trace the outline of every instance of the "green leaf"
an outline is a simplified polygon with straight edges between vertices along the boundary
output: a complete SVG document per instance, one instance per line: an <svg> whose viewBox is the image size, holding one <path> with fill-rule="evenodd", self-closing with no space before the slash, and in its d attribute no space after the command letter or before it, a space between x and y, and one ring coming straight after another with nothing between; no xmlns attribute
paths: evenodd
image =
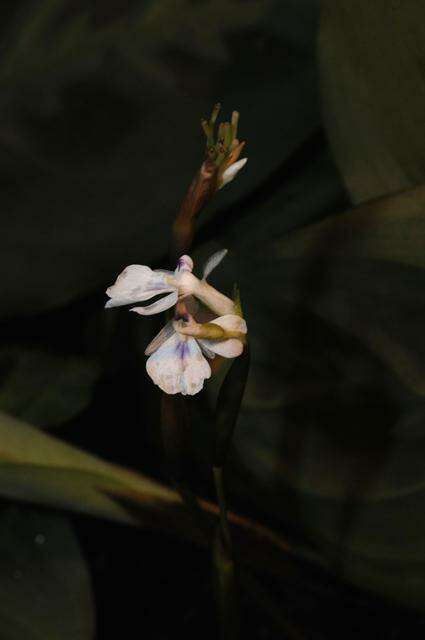
<svg viewBox="0 0 425 640"><path fill-rule="evenodd" d="M327 131L340 169L354 201L359 202L420 184L425 181L425 158L423 141L425 137L424 100L422 89L425 78L424 66L417 62L425 57L425 6L422 0L389 3L384 0L333 1L326 0L322 3L322 17L318 43L321 91Z"/></svg>
<svg viewBox="0 0 425 640"><path fill-rule="evenodd" d="M99 366L92 360L75 357L63 357L51 355L37 350L11 348L0 350L0 369L3 373L3 383L0 388L0 410L4 411L38 426L45 427L55 426L71 419L83 411L90 401L94 384L99 375Z"/></svg>
<svg viewBox="0 0 425 640"><path fill-rule="evenodd" d="M423 238L425 234L425 184L413 189L393 195L373 200L339 215L328 217L317 223L292 232L272 243L274 257L281 258L301 259L310 261L325 259L329 264L334 257L347 260L353 259L376 260L394 262L409 266L425 268L425 254L423 250Z"/></svg>
<svg viewBox="0 0 425 640"><path fill-rule="evenodd" d="M118 497L126 497L147 508L151 507L160 509L180 505L180 500L176 493L143 476L110 464L75 447L71 446L5 414L0 414L0 494L5 497L73 510L129 523L135 524L139 521L123 506L119 504Z"/></svg>
<svg viewBox="0 0 425 640"><path fill-rule="evenodd" d="M253 442L258 437L255 466L263 467L265 478L276 468L304 490L341 499L347 487L340 477L353 472L351 491L364 490L363 500L382 500L423 490L422 449L418 444L425 391L425 346L423 340L425 265L422 239L425 232L425 186L378 200L285 235L275 241L270 251L258 261L250 257L250 270L241 265L237 272L250 277L243 283L253 355L253 365L244 405L252 410L249 426L242 420L247 449L252 427ZM309 443L302 452L303 474L297 471L296 457L279 461L279 426L288 421ZM356 464L363 459L362 466L378 473L369 487L362 487L362 478L356 476ZM256 430L255 421L268 424L277 442L268 439L267 428ZM267 418L261 417L260 410L267 410ZM382 469L376 465L382 455ZM294 442L287 447L293 452Z"/></svg>
<svg viewBox="0 0 425 640"><path fill-rule="evenodd" d="M203 142L198 121L221 96L226 96L225 108L240 108L242 133L248 137L248 148L255 149L255 165L248 164L243 177L221 193L216 203L227 205L257 186L318 126L320 116L316 87L313 32L315 17L309 2L281 7L276 3L251 2L241 10L239 1L177 2L139 3L116 10L124 19L114 20L101 2L85 23L78 6L71 8L67 2L42 1L35 9L18 13L18 25L5 36L4 57L0 54L0 87L3 93L0 108L0 168L3 184L3 236L7 239L0 253L0 317L44 312L111 284L126 265L136 263L151 265L166 254L172 216L200 163ZM286 62L278 76L269 61L280 55ZM187 38L188 24L198 25ZM301 36L307 30L308 42ZM246 47L247 37L253 46Z"/></svg>
<svg viewBox="0 0 425 640"><path fill-rule="evenodd" d="M239 595L235 572L235 565L231 550L224 540L221 528L217 526L213 542L212 556L213 562L213 574L220 628L220 638L223 640L238 640L240 623L239 616Z"/></svg>
<svg viewBox="0 0 425 640"><path fill-rule="evenodd" d="M221 385L218 395L216 405L214 430L215 432L215 441L213 465L217 467L223 466L229 449L239 413L247 379L249 370L250 355L248 341L244 347L243 353L232 362Z"/></svg>
<svg viewBox="0 0 425 640"><path fill-rule="evenodd" d="M373 352L415 393L425 396L425 354L422 336L423 313L422 292L425 278L425 255L423 249L423 239L425 232L425 187L421 186L404 193L379 199L335 217L330 218L284 237L275 244L276 258L284 260L280 263L283 273L280 283L284 287L278 291L273 281L268 294L273 297L279 295L300 309L305 309L355 336Z"/></svg>
<svg viewBox="0 0 425 640"><path fill-rule="evenodd" d="M425 188L421 186L396 195L377 199L357 208L294 231L287 230L305 200L300 192L297 205L274 203L282 221L276 220L262 251L255 248L262 229L249 220L233 247L233 254L218 276L224 281L237 277L244 294L244 311L249 331L252 359L250 374L234 441L243 471L237 474L235 463L227 468L234 473L227 486L236 488L240 497L281 522L282 526L302 531L334 573L355 584L408 605L423 609L425 586L423 575L425 522L424 513L425 489L423 424L425 417L425 346L423 338L425 270L423 246L425 212ZM307 200L315 197L304 177ZM262 208L256 212L257 221L262 219ZM230 246L227 236L222 243Z"/></svg>
<svg viewBox="0 0 425 640"><path fill-rule="evenodd" d="M36 510L12 507L5 507L0 514L0 637L5 640L93 640L95 631L93 600L89 575L75 535L67 519L61 516L37 512Z"/></svg>
<svg viewBox="0 0 425 640"><path fill-rule="evenodd" d="M209 544L217 520L218 508L207 501L199 501L206 514L207 527L199 528L190 513L186 510L179 495L174 491L143 475L104 461L5 414L0 414L0 495L9 499L74 511L151 529L161 529L184 537L203 545ZM280 537L259 524L229 512L228 517L237 544L246 562L276 572L287 567L287 555L293 553L291 547Z"/></svg>

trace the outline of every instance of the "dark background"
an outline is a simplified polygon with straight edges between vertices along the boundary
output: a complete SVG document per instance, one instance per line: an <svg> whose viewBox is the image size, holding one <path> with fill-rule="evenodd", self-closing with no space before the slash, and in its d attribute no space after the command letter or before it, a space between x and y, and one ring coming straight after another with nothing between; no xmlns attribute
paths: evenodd
<svg viewBox="0 0 425 640"><path fill-rule="evenodd" d="M128 263L166 267L171 225L192 176L202 160L204 142L199 122L219 99L223 104L223 118L240 111L240 138L247 140L248 164L235 181L220 192L200 218L193 256L198 269L211 252L225 246L230 252L210 281L228 294L239 283L252 346L251 370L226 475L230 509L269 526L292 546L285 571L256 570L263 597L241 597L243 638L295 638L284 624L289 621L303 638L408 638L423 635L425 592L424 446L423 221L424 134L423 9L422 3L350 2L224 0L80 1L3 2L0 7L0 200L1 204L0 299L0 491L3 500L0 527L0 636L1 640L73 639L137 637L164 639L180 634L190 638L218 636L210 551L176 532L171 518L158 528L144 518L142 528L97 517L76 476L65 500L54 457L43 439L37 466L22 463L39 445L26 433L14 443L22 428L10 416L107 460L170 484L159 432L159 393L146 374L143 349L161 325L161 319L136 317L125 309L104 311L105 290ZM196 494L215 501L210 471L211 421L218 380L190 402L192 424L187 481ZM39 469L51 478L38 484Z"/></svg>

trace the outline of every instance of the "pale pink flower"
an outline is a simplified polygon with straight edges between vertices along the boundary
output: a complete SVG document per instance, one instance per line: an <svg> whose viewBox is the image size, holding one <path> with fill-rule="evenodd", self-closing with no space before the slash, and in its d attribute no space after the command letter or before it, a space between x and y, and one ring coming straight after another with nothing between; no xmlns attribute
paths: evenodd
<svg viewBox="0 0 425 640"><path fill-rule="evenodd" d="M171 394L194 395L202 389L205 380L211 376L211 368L206 358L214 358L216 354L228 358L235 358L243 352L243 339L234 337L217 340L195 337L196 334L202 332L202 325L197 324L190 316L187 321L181 319L169 322L148 346L145 352L149 357L146 364L147 371L153 381L157 385L166 393ZM234 313L213 319L211 323L217 325L226 331L246 335L247 329L245 321Z"/></svg>
<svg viewBox="0 0 425 640"><path fill-rule="evenodd" d="M179 258L175 271L153 270L144 265L130 265L119 275L116 281L106 292L111 299L106 303L106 309L146 301L160 294L168 294L150 305L134 307L130 309L141 315L150 315L162 312L175 305L177 301L189 296L194 296L206 306L215 314L220 316L234 312L234 302L208 284L206 279L215 267L219 264L226 254L228 250L222 250L212 255L205 265L202 279L197 278L192 272L193 268L193 262L190 256L185 255Z"/></svg>

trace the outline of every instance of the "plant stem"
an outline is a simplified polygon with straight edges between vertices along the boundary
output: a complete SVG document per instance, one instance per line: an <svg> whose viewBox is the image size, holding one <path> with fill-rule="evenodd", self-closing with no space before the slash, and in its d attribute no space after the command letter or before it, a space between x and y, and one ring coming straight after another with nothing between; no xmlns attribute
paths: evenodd
<svg viewBox="0 0 425 640"><path fill-rule="evenodd" d="M214 466L213 469L213 473L219 509L219 515L221 532L225 543L227 546L228 550L231 550L232 544L229 524L227 517L227 508L224 489L223 472L223 468Z"/></svg>
<svg viewBox="0 0 425 640"><path fill-rule="evenodd" d="M214 577L218 615L220 624L220 639L225 640L236 640L240 635L240 615L239 588L237 583L235 566L230 529L227 514L227 508L225 498L223 475L223 467L213 466L213 473L219 509L219 525L216 531L216 536L213 546L213 555Z"/></svg>

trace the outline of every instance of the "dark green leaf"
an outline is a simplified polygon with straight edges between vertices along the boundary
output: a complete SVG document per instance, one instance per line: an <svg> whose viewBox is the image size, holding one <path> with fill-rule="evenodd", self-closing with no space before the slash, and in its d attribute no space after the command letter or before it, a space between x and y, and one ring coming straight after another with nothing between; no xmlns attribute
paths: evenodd
<svg viewBox="0 0 425 640"><path fill-rule="evenodd" d="M203 544L210 543L209 533L202 529L184 507L179 494L146 476L104 461L5 414L0 414L0 495L6 498L74 511L151 529L161 528ZM262 526L229 512L229 520L239 548L243 550L245 560L275 572L287 562L286 555L293 552L286 542ZM202 508L206 513L207 529L212 531L218 515L217 507L206 501L201 501Z"/></svg>
<svg viewBox="0 0 425 640"><path fill-rule="evenodd" d="M385 0L359 0L355 2L348 0L326 0L322 3L322 17L319 40L320 80L326 127L340 169L354 201L358 202L423 183L425 179L425 157L423 141L425 136L424 101L423 91L425 72L423 64L419 63L425 56L425 4L420 0L389 3Z"/></svg>
<svg viewBox="0 0 425 640"><path fill-rule="evenodd" d="M67 519L61 516L43 513L30 509L8 507L3 509L0 516L0 637L4 640L90 640L94 638L95 626L92 594L90 580L76 537Z"/></svg>
<svg viewBox="0 0 425 640"><path fill-rule="evenodd" d="M307 310L356 336L383 360L407 386L420 395L425 395L425 376L422 334L424 303L421 293L425 280L423 241L425 230L425 187L419 187L410 191L377 200L335 217L330 218L289 235L276 243L276 259L285 258L280 264L283 274L277 287L277 281L270 282L269 295L273 297L279 296L298 308Z"/></svg>
<svg viewBox="0 0 425 640"><path fill-rule="evenodd" d="M215 444L213 465L220 468L224 463L228 452L231 441L238 417L248 375L250 358L249 346L248 341L241 355L233 360L221 385L217 400L215 415Z"/></svg>
<svg viewBox="0 0 425 640"><path fill-rule="evenodd" d="M55 426L71 419L85 409L89 402L94 384L99 374L99 368L95 361L76 357L62 357L50 355L40 351L25 349L3 349L0 353L0 367L3 383L0 387L0 409L38 426L45 427Z"/></svg>
<svg viewBox="0 0 425 640"><path fill-rule="evenodd" d="M220 527L217 527L213 543L213 571L215 590L218 609L220 629L220 638L223 640L236 640L239 636L239 628L240 624L239 615L238 589L236 581L234 561L232 555L231 550L224 540Z"/></svg>
<svg viewBox="0 0 425 640"><path fill-rule="evenodd" d="M282 231L278 231L278 217L264 252L254 251L258 228L247 225L219 275L224 280L237 277L244 293L244 311L248 325L253 359L238 428L234 437L236 449L248 471L235 476L235 466L229 464L229 487L237 487L242 497L281 521L284 527L303 533L335 573L359 585L412 606L423 608L425 585L422 574L425 522L422 516L425 491L423 422L425 415L425 354L423 341L425 268L423 247L425 190L423 186L395 196L383 198L297 231L287 233L288 217L296 205L281 209Z"/></svg>
<svg viewBox="0 0 425 640"><path fill-rule="evenodd" d="M180 500L176 493L145 477L106 462L79 449L71 446L5 414L0 414L0 493L5 497L83 512L99 516L134 524L138 521L112 496L128 496L142 507L160 509L180 505Z"/></svg>
<svg viewBox="0 0 425 640"><path fill-rule="evenodd" d="M201 159L203 142L199 122L221 95L227 99L223 109L238 108L241 112L240 135L248 135L253 156L240 178L218 195L220 203L228 204L260 183L320 122L315 77L313 37L292 48L293 33L307 30L312 37L316 14L307 3L287 6L282 29L275 20L275 12L282 13L278 3L251 2L242 8L239 1L177 2L131 3L130 18L105 27L103 4L89 17L68 3L47 1L19 14L18 24L7 32L0 62L1 105L0 163L4 242L0 254L0 317L42 312L111 283L128 263L150 264L166 254L172 218ZM277 78L269 63L271 57L283 59L282 72ZM198 25L187 38L188 25Z"/></svg>

